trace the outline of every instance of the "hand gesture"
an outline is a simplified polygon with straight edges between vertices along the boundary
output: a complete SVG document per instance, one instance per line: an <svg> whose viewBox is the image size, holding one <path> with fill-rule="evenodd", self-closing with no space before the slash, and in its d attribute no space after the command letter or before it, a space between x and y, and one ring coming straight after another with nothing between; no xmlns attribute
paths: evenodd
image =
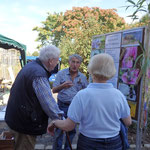
<svg viewBox="0 0 150 150"><path fill-rule="evenodd" d="M48 126L47 128L47 132L52 136L54 136L55 127L52 121Z"/></svg>
<svg viewBox="0 0 150 150"><path fill-rule="evenodd" d="M70 88L72 85L73 87L73 85L72 81L66 81L62 84L63 88Z"/></svg>

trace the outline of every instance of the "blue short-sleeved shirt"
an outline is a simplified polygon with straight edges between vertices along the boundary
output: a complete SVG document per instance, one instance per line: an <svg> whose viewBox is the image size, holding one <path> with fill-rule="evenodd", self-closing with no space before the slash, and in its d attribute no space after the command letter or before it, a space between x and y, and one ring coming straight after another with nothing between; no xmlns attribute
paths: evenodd
<svg viewBox="0 0 150 150"><path fill-rule="evenodd" d="M110 83L90 83L86 89L84 89L77 93L77 94L73 99L73 100L70 106L69 105L68 116L69 118L76 123L79 123L79 132L88 137L95 138L106 138L113 137L119 134L120 128L120 123L119 119L121 118L125 118L129 116L130 116L130 110L127 101L124 96L118 89L114 88L112 84Z"/></svg>
<svg viewBox="0 0 150 150"><path fill-rule="evenodd" d="M65 89L63 89L59 92L57 97L60 101L65 102L69 102L69 101L71 102L73 98L77 93L79 91L82 89L86 88L88 84L87 80L85 75L80 72L78 72L77 78L76 76L73 82L74 85L72 87ZM57 87L58 86L66 81L72 81L69 70L69 68L68 68L61 70L57 73L55 82L53 83L53 87Z"/></svg>

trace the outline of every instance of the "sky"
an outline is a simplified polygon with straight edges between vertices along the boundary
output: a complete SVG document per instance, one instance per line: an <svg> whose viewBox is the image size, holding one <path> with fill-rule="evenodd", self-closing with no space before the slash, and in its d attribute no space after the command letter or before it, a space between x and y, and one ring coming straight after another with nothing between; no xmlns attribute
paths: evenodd
<svg viewBox="0 0 150 150"><path fill-rule="evenodd" d="M48 12L52 14L55 12L57 13L61 12L65 12L67 10L71 10L73 6L74 7L82 7L86 6L91 7L99 7L103 9L105 9L116 8L119 16L124 18L127 23L131 23L131 19L127 16L131 14L133 10L131 9L126 10L123 6L127 6L129 3L126 2L126 0L0 0L0 34L1 34L7 37L15 40L27 46L27 51L31 53L32 53L37 50L36 48L39 43L35 41L38 35L38 32L31 30L36 26L42 26L41 22L46 20L47 15L47 11Z"/></svg>

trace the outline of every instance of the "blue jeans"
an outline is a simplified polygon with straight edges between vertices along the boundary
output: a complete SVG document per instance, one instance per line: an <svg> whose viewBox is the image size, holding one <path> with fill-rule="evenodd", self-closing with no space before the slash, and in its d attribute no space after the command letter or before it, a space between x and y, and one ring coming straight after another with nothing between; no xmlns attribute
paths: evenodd
<svg viewBox="0 0 150 150"><path fill-rule="evenodd" d="M118 135L112 138L101 139L91 138L85 136L80 133L77 145L77 150L122 150L122 142L120 136L121 135Z"/></svg>
<svg viewBox="0 0 150 150"><path fill-rule="evenodd" d="M62 150L62 146L63 138L64 134L62 130L58 129L56 129L54 139L53 146L53 150ZM67 118L67 111L68 113L69 104L65 104L61 102L58 100L58 105L60 109L60 110L64 111L64 117ZM72 142L72 141L76 133L76 130L75 129L69 132L68 133L71 144ZM67 137L66 135L65 141L65 145L64 149L67 150L71 150L69 144Z"/></svg>

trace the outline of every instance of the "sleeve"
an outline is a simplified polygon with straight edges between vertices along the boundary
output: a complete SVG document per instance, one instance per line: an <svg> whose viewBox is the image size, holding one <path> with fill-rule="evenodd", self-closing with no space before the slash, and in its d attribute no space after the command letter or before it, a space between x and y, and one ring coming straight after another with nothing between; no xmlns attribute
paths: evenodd
<svg viewBox="0 0 150 150"><path fill-rule="evenodd" d="M83 110L82 103L81 103L79 94L77 94L73 99L69 107L68 112L67 114L69 119L70 119L76 123L80 123L82 116L83 112L82 114Z"/></svg>
<svg viewBox="0 0 150 150"><path fill-rule="evenodd" d="M59 108L54 98L53 98L49 82L48 83L47 78L40 77L35 79L34 79L33 83L33 87L36 95L40 103L43 110L51 119L55 119L59 118L58 115L58 114L62 114L63 113Z"/></svg>

